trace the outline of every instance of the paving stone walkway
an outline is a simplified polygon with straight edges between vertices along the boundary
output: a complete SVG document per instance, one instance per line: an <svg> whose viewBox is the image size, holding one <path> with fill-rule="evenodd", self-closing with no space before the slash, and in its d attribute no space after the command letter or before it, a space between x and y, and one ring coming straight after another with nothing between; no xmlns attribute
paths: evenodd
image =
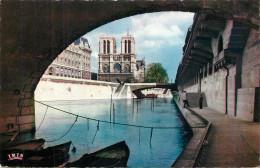
<svg viewBox="0 0 260 168"><path fill-rule="evenodd" d="M209 108L197 109L199 108L192 108L192 109L211 122L211 127L207 139L208 143L204 146L199 164L200 167L255 167L260 165L260 123L250 122L243 121L239 119L216 111Z"/></svg>

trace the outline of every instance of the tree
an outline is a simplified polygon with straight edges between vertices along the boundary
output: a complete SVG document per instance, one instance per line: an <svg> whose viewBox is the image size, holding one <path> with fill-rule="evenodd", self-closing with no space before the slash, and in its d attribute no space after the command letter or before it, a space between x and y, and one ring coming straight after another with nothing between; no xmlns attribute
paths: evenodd
<svg viewBox="0 0 260 168"><path fill-rule="evenodd" d="M151 63L150 65L149 63L147 70L145 80L145 82L154 82L167 83L169 79L168 76L166 68L165 70L161 63Z"/></svg>

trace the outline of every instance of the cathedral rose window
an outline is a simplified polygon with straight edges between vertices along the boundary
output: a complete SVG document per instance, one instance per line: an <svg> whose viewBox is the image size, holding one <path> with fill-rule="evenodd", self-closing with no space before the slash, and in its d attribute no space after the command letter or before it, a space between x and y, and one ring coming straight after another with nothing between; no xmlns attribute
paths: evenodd
<svg viewBox="0 0 260 168"><path fill-rule="evenodd" d="M120 72L121 70L121 65L117 63L117 64L114 65L114 72Z"/></svg>

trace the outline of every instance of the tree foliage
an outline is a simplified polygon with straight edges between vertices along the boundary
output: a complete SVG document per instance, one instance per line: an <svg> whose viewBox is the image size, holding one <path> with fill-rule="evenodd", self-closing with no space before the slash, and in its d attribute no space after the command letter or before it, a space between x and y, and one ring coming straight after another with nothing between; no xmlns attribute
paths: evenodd
<svg viewBox="0 0 260 168"><path fill-rule="evenodd" d="M169 79L168 76L166 68L165 70L161 63L151 63L150 65L149 63L147 70L145 80L145 82L154 82L163 83L167 83Z"/></svg>

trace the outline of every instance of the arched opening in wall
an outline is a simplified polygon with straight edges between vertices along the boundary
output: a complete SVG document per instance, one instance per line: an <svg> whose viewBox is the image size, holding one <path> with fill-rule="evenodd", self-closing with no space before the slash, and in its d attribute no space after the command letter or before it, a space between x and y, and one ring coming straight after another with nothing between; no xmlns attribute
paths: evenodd
<svg viewBox="0 0 260 168"><path fill-rule="evenodd" d="M123 25L115 28L102 28L106 35L113 35L117 38L131 33L135 39L136 49L131 50L137 54L131 54L131 68L135 71L134 59L145 57L147 65L153 62L160 62L162 57L163 66L167 68L169 76L175 77L172 72L175 66L179 64L178 55L182 55L182 52L190 52L181 62L178 71L185 72L179 75L181 85L189 84L194 74L198 75L197 69L201 63L207 63L204 59L208 57L209 41L206 36L217 38L219 33L226 24L221 19L214 21L215 17L208 17L204 15L211 14L227 17L227 19L241 19L247 23L259 23L258 12L259 5L247 0L242 2L235 0L218 3L202 0L195 1L147 1L143 2L135 1L125 1L128 5L123 2L86 2L66 1L58 2L54 1L44 2L17 2L13 4L8 1L1 2L1 24L3 29L1 44L1 59L3 58L2 70L4 85L0 85L5 95L1 95L1 108L4 119L0 118L1 123L9 121L9 116L13 117L12 121L17 124L16 130L34 130L34 115L33 102L27 99L33 98L33 93L40 78L51 62L69 43L95 28L111 21L117 22L120 18L132 15L155 11L168 11L175 10L199 12L204 16L193 20L201 23L197 26L192 26L191 29L209 29L213 31L200 31L190 34L196 42L190 49L189 45L182 50L169 51L168 49L181 46L179 42L183 41L181 37L185 38L186 28L180 27L187 23L183 13L179 16L180 20L169 20L168 16L159 17L154 13L152 17L140 15L135 19L130 19L126 21L122 21ZM125 88L122 83L112 82L121 77L118 73L116 77L105 74L97 78L104 80L98 81L91 90L81 87L88 82L78 78L73 80L73 84L69 83L70 79L64 80L64 68L74 69L78 77L82 68L62 66L62 74L58 77L53 75L45 82L50 86L39 94L44 98L52 99L48 102L59 100L63 103L55 102L53 105L68 111L82 113L87 116L102 116L109 121L109 117L97 114L101 110L101 106L97 106L95 110L88 115L94 101L90 104L78 101L75 105L70 104L77 99L93 97L93 99L98 96L104 99L113 92L118 90L112 87ZM66 132L65 128L69 125L64 114L58 121L62 127L58 127L57 122L50 122L50 114L56 114L47 110L47 129L51 131L57 130ZM131 112L126 114L133 114L132 118L121 121L138 121L141 114L140 110L138 114ZM104 127L100 126L101 130L97 134L94 144L101 144L100 138ZM247 27L240 27L234 22L233 26L238 26L236 33L242 33ZM82 136L71 132L67 135L76 135L77 139L83 139L93 134ZM78 56L78 52L73 49L67 52L73 52L78 62L83 63ZM234 35L231 40L244 39L243 35ZM94 59L98 62L99 58L92 45ZM218 62L214 67L220 68L226 60ZM129 78L139 76L138 74L134 74L121 81L130 81ZM76 118L77 122L71 130L72 132L78 125L81 118ZM111 51L116 51L116 43L111 43ZM108 57L107 63L113 72L113 65ZM100 72L103 64L99 64L96 68L96 72ZM225 50L228 56L233 57L231 50ZM58 132L51 132L47 135L59 136ZM130 132L137 132L136 129L128 132L120 132L125 136ZM111 103L101 100L101 104L106 106ZM60 88L52 82L61 83L65 81ZM130 108L115 108L122 112ZM141 150L145 153L162 153L151 151ZM104 81L110 81L110 85L104 86ZM231 43L234 48L242 44ZM21 118L26 118L25 122L20 125ZM217 45L214 49L214 54L218 54ZM90 41L95 36L86 35ZM128 92L120 91L117 95L125 94ZM56 137L44 136L49 140ZM239 81L235 80L235 90ZM108 143L112 143L110 140L102 139ZM223 73L222 68L216 75ZM234 68L229 72L234 75ZM77 96L70 95L76 91ZM225 42L230 40L224 36ZM105 90L97 90L103 86ZM192 57L199 54L200 58ZM102 7L101 3L108 4ZM120 36L115 35L121 31ZM19 92L13 93L18 88ZM159 50L163 46L165 50ZM165 54L172 56L167 58ZM153 41L152 37L158 39ZM43 113L45 109L39 110ZM157 121L161 120L156 116ZM215 24L210 24L211 20ZM218 42L214 40L214 45ZM21 66L16 65L21 62ZM170 141L170 137L165 138ZM146 30L143 32L137 30ZM69 139L60 139L64 141ZM237 12L241 9L241 13ZM116 121L120 121L117 117ZM124 64L121 58L122 65Z"/></svg>
<svg viewBox="0 0 260 168"><path fill-rule="evenodd" d="M114 103L116 122L129 123L137 124L130 118L130 114L137 114L128 111L132 109L131 99L124 100L119 96L130 95L129 88L123 85L129 82L143 83L145 79L146 69L149 64L160 62L161 66L166 69L170 78L174 78L178 65L181 60L186 30L192 25L193 13L186 14L170 12L171 13L156 13L141 15L135 17L125 18L127 20L118 22L126 22L129 24L113 23L107 27L97 28L96 32L90 32L79 39L86 42L83 46L82 43L71 44L60 58L61 62L57 61L52 63L59 65L59 70L53 78L48 82L43 81L39 83L40 90L34 99L48 101L48 104L62 110L86 116L90 116L99 120L106 120L110 118L104 110L108 107L112 108ZM35 134L39 137L44 135L47 140L57 137L66 131L67 127L75 118L56 110L48 108L45 122L50 124L43 124L41 130ZM107 126L100 122L100 129L94 142L104 145L103 140L113 144L116 136L121 138L128 133L126 131L131 128L123 129L120 127L110 130ZM167 112L167 118L154 113L148 112L147 119L152 121L152 123L146 123L146 119L142 118L137 118L142 125L155 125L154 117L162 121L171 118L173 122L180 123L179 121L172 118L171 109L173 106L172 102L165 99L158 100L157 104L163 107L163 113ZM63 139L72 138L73 144L77 145L81 139L87 142L93 140L84 136L86 132L81 130L85 122L89 125L89 134L93 133L93 127L96 123L94 121L84 121L79 117L76 122L75 127L71 131L76 136L71 138L70 133ZM164 94L170 96L170 92L166 89L148 89L145 94L151 97L157 94ZM162 148L166 150L168 145L174 147L174 144L184 144L189 140L179 133L179 140L184 140L177 143L176 138L171 137L175 142L168 144L163 144ZM36 128L39 124L40 118L43 118L42 111L47 110L43 107L36 103ZM138 100L138 108L142 109L146 109L150 102L145 99L143 100ZM89 149L85 149L72 157L72 160L81 156L85 150L94 149L90 142ZM129 165L138 166L136 157ZM157 162L162 164L158 159L150 165L141 165L144 166L152 166ZM96 76L97 81L91 80L90 76ZM173 135L164 134L165 138L169 138ZM60 131L48 129L53 126ZM145 164L144 158L149 156L140 156ZM105 34L102 40L100 40L101 34ZM112 32L116 27L119 32ZM124 132L119 136L120 130ZM61 123L65 126L60 127ZM159 140L155 137L154 141ZM162 166L171 166L169 165L159 165ZM110 102L112 94L112 103ZM133 130L129 132L137 132ZM103 133L103 128L106 129ZM176 25L171 23L178 23ZM135 109L137 108L135 103ZM48 76L43 77L48 78Z"/></svg>
<svg viewBox="0 0 260 168"><path fill-rule="evenodd" d="M95 117L102 116L100 112L102 108L108 108L110 105L111 97L117 96L123 94L127 95L127 90L120 90L126 88L123 82L133 82L141 83L139 79L148 75L148 67L147 65L160 62L167 71L170 79L175 77L179 63L182 62L182 55L189 46L188 42L192 33L193 27L191 27L193 15L187 14L187 17L183 13L178 15L179 19L174 17L172 14L154 13L151 18L150 14L141 15L134 19L128 18L128 26L120 26L115 23L116 27L121 29L116 29L117 33L112 26L106 28L98 29L98 33L88 33L83 37L88 39L92 51L90 59L97 65L91 64L91 68L95 69L96 75L99 81L95 82L91 81L88 84L93 86L82 86L88 82L81 80L90 76L86 72L79 70L87 68L90 62L87 63L83 61L91 61L81 56L76 58L75 71L75 77L79 78L73 82L83 88L73 88L74 84L69 84L68 79L66 85L72 85L69 95L77 91L77 96L67 96L72 100L66 108L72 111L76 105L72 103L76 99L87 98L92 104L82 101L78 101L78 105L83 107L88 110L83 110L79 111ZM212 74L213 65L213 61L209 50L211 50L209 37L213 36L216 40L217 36L216 29L223 29L220 25L219 27L213 27L214 31L205 33L197 32L197 41L190 50L191 54L185 58L190 62L187 66L192 66L194 72L189 72L191 80L186 82L185 87L190 87L193 83L197 84L202 79ZM120 116L124 112L131 107L122 107L114 102L119 118L114 119L119 122L124 121ZM219 36L217 49L219 54L223 49L223 37ZM98 41L102 33L110 38L115 36L115 42L106 40ZM154 89L152 94L147 91L146 95L153 96L161 90ZM95 103L97 111L88 112ZM127 37L126 40L122 40L122 44L119 44L121 37ZM128 40L128 35L134 38L135 41ZM63 91L69 87L64 85ZM116 52L119 47L122 52ZM185 66L186 71L192 71ZM167 88L162 92L167 94ZM125 31L129 28L130 34ZM210 27L209 23L204 27ZM95 102L94 99L102 99ZM103 117L109 120L109 116ZM135 73L139 71L144 74ZM127 121L132 121L129 117ZM106 138L102 134L101 138ZM146 105L150 102L144 102ZM136 111L131 114L135 115ZM65 76L67 70L65 68ZM131 102L127 102L132 106ZM213 18L208 17L209 20ZM206 21L202 23L208 23ZM54 97L57 95L51 95ZM74 76L72 71L72 76ZM123 73L128 73L123 75ZM87 104L87 106L82 105ZM79 109L84 109L80 107Z"/></svg>

